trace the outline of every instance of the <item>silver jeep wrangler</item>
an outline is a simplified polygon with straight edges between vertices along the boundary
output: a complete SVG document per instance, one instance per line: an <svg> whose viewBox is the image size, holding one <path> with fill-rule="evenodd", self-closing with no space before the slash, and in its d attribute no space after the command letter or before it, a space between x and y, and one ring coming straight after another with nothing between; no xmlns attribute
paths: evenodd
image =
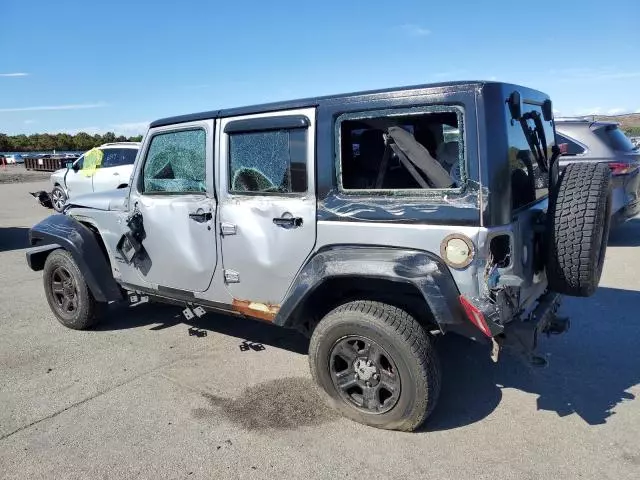
<svg viewBox="0 0 640 480"><path fill-rule="evenodd" d="M454 82L317 98L173 117L153 122L144 140L128 187L71 199L61 214L53 215L31 228L27 260L32 270L43 270L45 294L54 314L67 328L84 329L94 325L106 304L140 298L182 305L186 316L213 311L254 318L300 330L310 337L309 360L312 374L328 402L349 418L372 426L409 431L420 426L436 406L442 377L432 339L453 332L488 344L495 360L502 346L515 346L534 362L537 333L563 333L569 320L556 315L562 295L589 296L597 289L605 255L611 204L610 169L600 164L576 164L559 173L551 102L545 94L528 88L496 82Z"/></svg>

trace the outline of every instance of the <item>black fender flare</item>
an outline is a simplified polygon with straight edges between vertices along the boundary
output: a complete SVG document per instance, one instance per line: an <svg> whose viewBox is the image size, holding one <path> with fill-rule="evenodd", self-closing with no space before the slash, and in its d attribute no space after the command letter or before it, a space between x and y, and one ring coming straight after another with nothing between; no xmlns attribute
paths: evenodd
<svg viewBox="0 0 640 480"><path fill-rule="evenodd" d="M29 231L29 243L36 248L29 249L26 253L27 261L31 269L35 271L42 270L47 257L54 249L61 248L70 252L91 292L96 300L100 302L118 301L122 299L120 287L114 279L109 262L94 235L90 230L72 217L62 214L56 214L48 217L32 227Z"/></svg>
<svg viewBox="0 0 640 480"><path fill-rule="evenodd" d="M473 333L470 322L466 319L459 300L459 290L448 268L437 255L427 251L408 249L359 245L336 245L320 249L310 258L299 272L291 286L273 322L282 326L291 326L295 320L293 314L313 293L324 282L330 279L340 277L353 277L382 279L412 284L421 292L435 320L443 332L450 330L464 334Z"/></svg>

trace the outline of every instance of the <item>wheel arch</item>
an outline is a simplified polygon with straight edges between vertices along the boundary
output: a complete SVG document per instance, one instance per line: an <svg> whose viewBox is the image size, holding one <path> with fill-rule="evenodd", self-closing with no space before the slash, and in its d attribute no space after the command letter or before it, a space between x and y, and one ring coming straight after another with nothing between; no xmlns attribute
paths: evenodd
<svg viewBox="0 0 640 480"><path fill-rule="evenodd" d="M108 257L105 253L102 238L98 236L86 225L67 215L51 215L31 228L29 232L29 243L36 248L27 249L26 255L29 266L35 271L42 270L47 257L53 251L60 248L70 252L94 297L98 301L103 302L116 301L122 298L121 290L113 277Z"/></svg>
<svg viewBox="0 0 640 480"><path fill-rule="evenodd" d="M311 257L297 275L274 321L278 325L295 328L309 334L321 317L339 304L355 299L362 299L382 301L404 309L414 316L425 328L446 331L451 330L466 334L469 323L464 316L459 300L459 291L448 268L435 254L426 251L385 247L354 245L341 245L322 248ZM469 336L476 333L469 327Z"/></svg>

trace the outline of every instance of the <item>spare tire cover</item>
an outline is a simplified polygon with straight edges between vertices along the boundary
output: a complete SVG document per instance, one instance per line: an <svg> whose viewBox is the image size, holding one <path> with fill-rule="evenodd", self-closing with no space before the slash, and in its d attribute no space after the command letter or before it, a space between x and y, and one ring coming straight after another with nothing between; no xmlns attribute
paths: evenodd
<svg viewBox="0 0 640 480"><path fill-rule="evenodd" d="M583 297L591 296L598 287L603 267L611 219L611 172L606 164L585 163L569 164L551 193L548 214L547 260L546 264L549 289L564 295Z"/></svg>

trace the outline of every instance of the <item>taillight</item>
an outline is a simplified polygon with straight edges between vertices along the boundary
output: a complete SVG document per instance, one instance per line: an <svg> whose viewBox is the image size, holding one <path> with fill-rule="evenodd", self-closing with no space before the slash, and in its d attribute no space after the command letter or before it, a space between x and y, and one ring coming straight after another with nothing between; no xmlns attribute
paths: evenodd
<svg viewBox="0 0 640 480"><path fill-rule="evenodd" d="M612 175L616 176L628 174L633 172L640 167L638 164L634 163L612 162L607 164L611 170Z"/></svg>
<svg viewBox="0 0 640 480"><path fill-rule="evenodd" d="M459 298L462 307L470 321L484 334L488 337L492 336L483 314L480 309L479 309L462 295Z"/></svg>

